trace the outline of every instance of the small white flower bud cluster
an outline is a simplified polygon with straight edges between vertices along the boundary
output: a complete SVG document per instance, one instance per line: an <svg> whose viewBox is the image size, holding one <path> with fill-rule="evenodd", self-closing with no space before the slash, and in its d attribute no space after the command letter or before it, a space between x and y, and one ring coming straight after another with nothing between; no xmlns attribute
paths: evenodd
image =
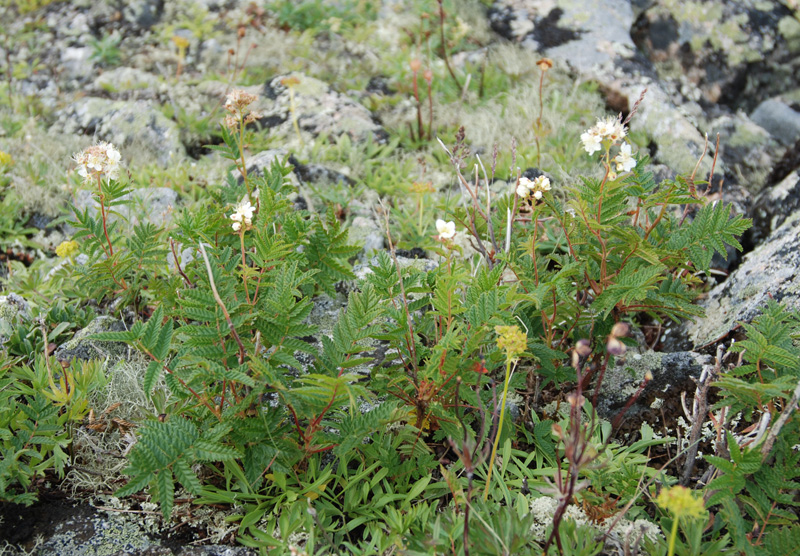
<svg viewBox="0 0 800 556"><path fill-rule="evenodd" d="M516 191L517 195L522 198L526 198L531 194L536 200L540 200L545 192L551 190L551 182L546 176L542 175L532 180L526 177L520 177Z"/></svg>
<svg viewBox="0 0 800 556"><path fill-rule="evenodd" d="M78 173L86 181L90 181L100 177L104 177L110 180L114 180L118 179L119 175L121 155L112 143L101 142L96 145L88 147L83 151L74 155L73 159L78 165Z"/></svg>

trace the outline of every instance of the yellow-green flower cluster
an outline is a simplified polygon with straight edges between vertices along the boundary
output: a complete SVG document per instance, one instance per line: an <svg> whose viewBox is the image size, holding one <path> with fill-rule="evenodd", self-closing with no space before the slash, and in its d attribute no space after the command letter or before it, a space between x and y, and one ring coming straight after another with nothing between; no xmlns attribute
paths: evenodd
<svg viewBox="0 0 800 556"><path fill-rule="evenodd" d="M527 348L527 335L523 332L515 325L509 326L496 326L494 331L498 334L497 343L498 347L506 352L506 360L511 361L516 360Z"/></svg>
<svg viewBox="0 0 800 556"><path fill-rule="evenodd" d="M59 257L64 258L71 258L78 253L79 249L79 244L75 241L64 241L56 247L56 253Z"/></svg>
<svg viewBox="0 0 800 556"><path fill-rule="evenodd" d="M14 165L14 161L11 155L5 152L1 151L0 152L0 167L6 167Z"/></svg>
<svg viewBox="0 0 800 556"><path fill-rule="evenodd" d="M663 489L655 499L656 504L662 508L670 512L677 518L701 518L705 516L705 510L702 498L698 498L693 495L691 490L682 486L676 486Z"/></svg>

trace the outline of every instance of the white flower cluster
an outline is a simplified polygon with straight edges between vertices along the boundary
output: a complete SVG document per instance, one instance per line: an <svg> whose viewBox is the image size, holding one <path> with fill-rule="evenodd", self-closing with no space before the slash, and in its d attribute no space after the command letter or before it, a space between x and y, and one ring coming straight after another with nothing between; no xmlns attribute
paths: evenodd
<svg viewBox="0 0 800 556"><path fill-rule="evenodd" d="M540 200L542 197L544 192L551 189L550 179L543 175L541 175L532 180L522 176L516 189L517 195L523 199L532 194L536 200Z"/></svg>
<svg viewBox="0 0 800 556"><path fill-rule="evenodd" d="M248 200L244 200L234 209L234 213L229 216L232 221L233 219L232 228L235 232L239 232L244 224L246 230L252 225L252 217L253 219L255 209Z"/></svg>
<svg viewBox="0 0 800 556"><path fill-rule="evenodd" d="M73 159L78 165L78 173L86 181L90 181L100 177L104 177L110 180L115 180L119 178L119 173L121 156L118 150L111 143L101 142L96 145L88 147L83 151L74 155Z"/></svg>
<svg viewBox="0 0 800 556"><path fill-rule="evenodd" d="M610 116L603 119L598 119L597 124L585 132L581 135L581 139L584 149L590 155L597 151L601 150L603 143L607 141L612 145L621 140L628 134L619 117Z"/></svg>
<svg viewBox="0 0 800 556"><path fill-rule="evenodd" d="M585 132L581 136L581 140L584 150L590 155L605 148L607 149L621 141L626 137L627 131L622 122L620 117L609 116L603 119L598 119L597 124ZM630 143L622 143L619 148L619 152L614 159L616 172L630 172L636 165L636 161L632 155Z"/></svg>
<svg viewBox="0 0 800 556"><path fill-rule="evenodd" d="M445 222L445 221L441 219L437 219L436 224L436 228L439 235L440 239L451 239L455 236L456 230L455 223L452 221Z"/></svg>

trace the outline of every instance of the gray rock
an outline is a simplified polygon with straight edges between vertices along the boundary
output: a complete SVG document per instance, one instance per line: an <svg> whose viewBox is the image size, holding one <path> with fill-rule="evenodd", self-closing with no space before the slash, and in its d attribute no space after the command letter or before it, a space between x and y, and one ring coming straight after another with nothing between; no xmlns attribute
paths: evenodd
<svg viewBox="0 0 800 556"><path fill-rule="evenodd" d="M506 37L522 41L525 46L554 59L567 61L580 74L611 62L618 56L631 57L636 49L629 32L635 18L629 0L600 0L590 3L574 0L499 0L493 5L490 15L492 27Z"/></svg>
<svg viewBox="0 0 800 556"><path fill-rule="evenodd" d="M98 140L111 142L120 149L125 163L143 165L155 163L165 166L185 157L185 150L180 140L180 133L177 124L169 119L150 103L145 101L115 101L98 98L85 98L71 104L58 113L58 119L50 130L67 134L80 134L93 136Z"/></svg>
<svg viewBox="0 0 800 556"><path fill-rule="evenodd" d="M788 146L794 144L800 137L800 113L778 99L770 99L761 103L751 115L751 119L757 124L766 130L778 141L784 145Z"/></svg>
<svg viewBox="0 0 800 556"><path fill-rule="evenodd" d="M263 176L269 174L272 164L276 162L283 163L288 158L288 151L281 149L267 149L247 158L245 162L248 176ZM233 175L237 177L242 176L237 169Z"/></svg>
<svg viewBox="0 0 800 556"><path fill-rule="evenodd" d="M109 214L109 219L113 221L123 218L131 228L144 220L158 226L162 226L171 221L174 208L177 203L177 194L174 190L164 187L156 187L154 188L136 189L121 198L123 200L130 201L130 204L119 205L114 207L114 213ZM77 192L75 196L75 205L78 210L85 210L88 206L91 214L96 215L99 211L99 204L95 198L93 191L84 189Z"/></svg>
<svg viewBox="0 0 800 556"><path fill-rule="evenodd" d="M630 2L623 0L606 0L596 3L588 3L575 0L497 0L490 11L493 29L505 35L513 32L508 21L521 15L533 23L531 30L524 35L523 46L551 58L559 65L573 68L583 79L598 82L608 97L620 99L614 109L629 111L644 89L648 89L647 95L630 124L632 132L645 132L657 146L656 161L665 164L674 171L681 174L691 173L703 150L704 138L697 128L697 122L703 111L696 104L677 106L677 95L657 82L657 76L648 62L636 56L636 49L629 32L634 17ZM710 156L706 158L700 170L707 174L711 166ZM718 169L725 163L718 160Z"/></svg>
<svg viewBox="0 0 800 556"><path fill-rule="evenodd" d="M689 351L685 352L664 353L647 350L640 353L628 353L622 358L618 358L614 367L606 370L598 397L598 412L603 418L613 419L636 393L643 382L646 373L650 372L653 378L647 385L637 401L628 411L627 416L634 415L645 408L641 402L654 394L665 393L673 387L679 387L691 377L699 377L704 365L712 364L712 357Z"/></svg>
<svg viewBox="0 0 800 556"><path fill-rule="evenodd" d="M687 323L687 333L694 346L698 348L714 342L730 333L741 322L751 322L770 298L783 303L790 309L800 309L800 281L797 270L800 265L800 211L796 211L757 248L745 256L743 263L723 283L711 290L703 305L708 316L693 323Z"/></svg>
<svg viewBox="0 0 800 556"><path fill-rule="evenodd" d="M149 29L159 21L164 11L164 0L126 0L122 5L122 15L125 22L137 29L145 30Z"/></svg>
<svg viewBox="0 0 800 556"><path fill-rule="evenodd" d="M329 85L317 79L298 73L276 77L265 85L254 108L262 115L260 122L291 144L299 142L293 123L295 119L305 142L322 136L337 137L345 134L355 141L365 141L370 137L381 142L385 141L388 135L382 127L374 121L369 110L350 98L333 90ZM296 79L297 83L291 86L291 91L285 83L287 79Z"/></svg>
<svg viewBox="0 0 800 556"><path fill-rule="evenodd" d="M800 62L792 49L797 47L785 40L786 24L781 22L792 15L791 10L777 2L763 2L756 0L709 2L674 0L656 0L650 4L637 20L632 35L638 46L654 64L661 79L677 81L684 79L696 86L706 101L750 110L761 101L796 86L796 77Z"/></svg>
<svg viewBox="0 0 800 556"><path fill-rule="evenodd" d="M72 339L59 346L55 353L57 360L64 362L68 362L73 359L88 360L98 358L108 358L114 361L122 359L127 352L127 347L124 343L93 340L88 337L94 334L105 332L115 332L124 331L126 328L123 322L108 316L100 316L91 321L88 326L76 333Z"/></svg>
<svg viewBox="0 0 800 556"><path fill-rule="evenodd" d="M753 220L753 228L750 237L753 244L760 243L782 224L793 212L800 210L800 168L788 174L781 182L763 190L756 199L751 213Z"/></svg>
<svg viewBox="0 0 800 556"><path fill-rule="evenodd" d="M126 67L119 67L104 72L96 77L92 85L94 89L109 93L145 91L149 90L151 95L159 88L160 80L154 75L136 68Z"/></svg>
<svg viewBox="0 0 800 556"><path fill-rule="evenodd" d="M361 216L356 216L351 223L349 230L349 237L352 242L364 246L359 256L359 258L363 263L370 259L375 252L382 251L385 247L385 235L379 223L372 219Z"/></svg>
<svg viewBox="0 0 800 556"><path fill-rule="evenodd" d="M717 175L723 174L726 192L732 184L744 186L754 195L762 188L766 177L785 149L762 127L750 119L741 111L734 113L724 109L711 109L719 114L700 124L701 128L709 134L709 151L713 157L714 142L718 133L720 137L720 147L718 159ZM720 168L719 161L723 163Z"/></svg>
<svg viewBox="0 0 800 556"><path fill-rule="evenodd" d="M61 64L60 68L64 71L63 76L72 79L81 79L89 77L96 72L93 64L90 60L92 53L92 49L87 46L82 47L66 47L61 53Z"/></svg>

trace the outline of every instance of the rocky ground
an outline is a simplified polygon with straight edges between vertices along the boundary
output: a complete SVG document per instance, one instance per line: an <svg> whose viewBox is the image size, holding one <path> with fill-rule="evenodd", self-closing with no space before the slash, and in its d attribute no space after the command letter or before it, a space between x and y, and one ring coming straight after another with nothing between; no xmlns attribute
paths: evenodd
<svg viewBox="0 0 800 556"><path fill-rule="evenodd" d="M0 215L0 261L55 260L54 248L72 233L62 216L67 200L84 209L94 203L88 191L76 191L71 154L99 139L119 145L136 187L125 217L163 223L206 186L224 181L226 162L206 146L219 141L220 106L233 83L257 94L262 133L247 154L248 173L260 171L276 158L289 158L299 193L295 203L321 210L325 200L338 202L355 238L364 245L361 262L387 246L373 207L405 181L429 182L432 190L445 197L453 185L452 175L427 151L404 150L416 117L408 82L408 42L429 3L406 0L375 1L367 27L347 19L349 2L326 0L331 16L315 21L317 32L304 31L283 2L224 0L40 1L20 0L2 7L0 34L8 99L0 111L0 149L16 161L5 177L16 196L15 215ZM746 251L715 261L712 287L703 301L708 317L678 326L653 327L627 361L606 379L610 386L599 407L602 414L614 415L649 370L656 376L637 411L650 416L653 400L674 398L710 361L716 343L738 339L740 323L752 321L768 297L800 310L800 8L795 1L578 0L465 0L454 4L447 26L460 48L450 60L460 74L481 80L479 67L491 66L485 88L510 86L509 99L479 104L474 90L448 98L436 99L434 128L441 129L463 122L476 151L487 153L496 140L507 148L511 137L532 145L531 114L535 114L538 58L548 57L555 65L547 86L563 91L563 114L579 113L574 120L550 111L548 122L576 131L602 111L630 113L643 91L648 90L629 126L640 147L648 149L661 179L694 172L704 178L714 169L708 195L730 201L755 224L742 241ZM3 553L74 554L138 554L142 555L247 554L248 550L223 546L233 538L221 515L204 514L207 526L190 525L191 507L184 521L166 527L147 520L154 508L119 504L108 485L91 479L89 475L60 486L84 502L63 498L56 488L32 509L1 506ZM91 331L79 331L55 350L58 358L109 356L109 366L129 364L129 354L119 347L81 339ZM6 321L27 312L26 300L0 289L0 337ZM314 317L329 330L345 297L317 299ZM389 145L403 134L407 135L384 173L363 155ZM407 264L433 264L407 234ZM549 164L565 181L581 170L581 162ZM106 316L92 324L111 330L121 322Z"/></svg>

